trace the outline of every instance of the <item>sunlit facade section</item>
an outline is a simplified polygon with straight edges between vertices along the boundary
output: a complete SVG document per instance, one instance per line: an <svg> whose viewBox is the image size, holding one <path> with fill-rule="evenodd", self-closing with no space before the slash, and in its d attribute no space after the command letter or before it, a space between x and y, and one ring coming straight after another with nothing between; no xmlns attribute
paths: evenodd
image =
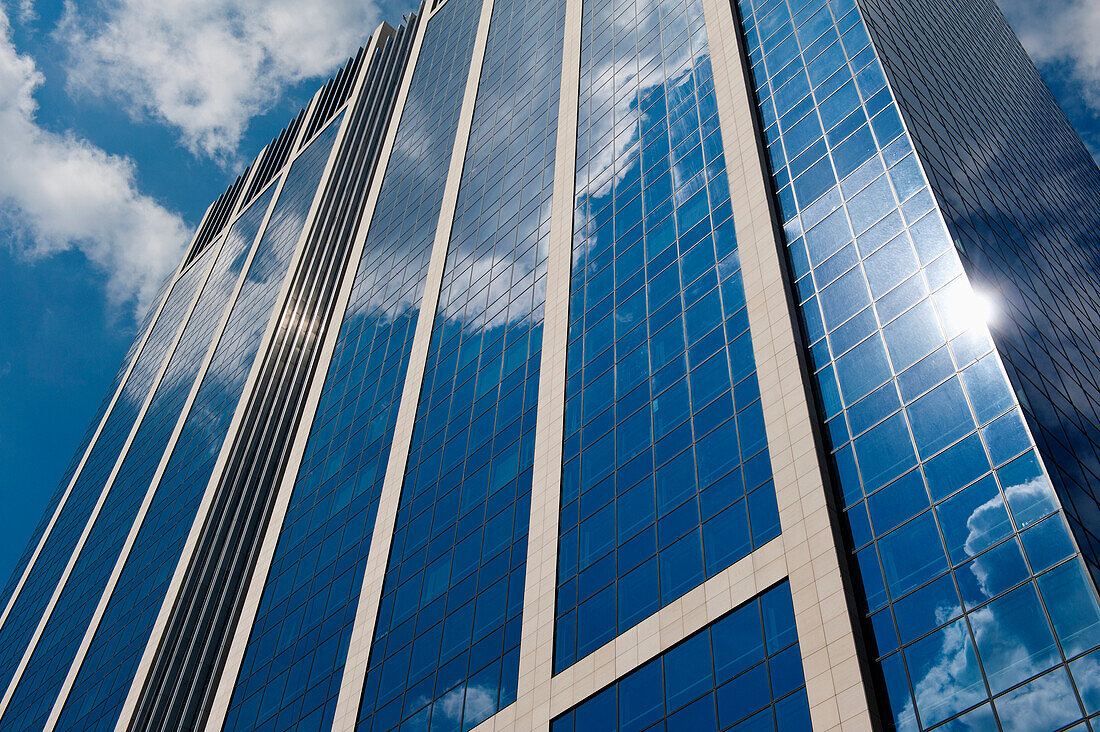
<svg viewBox="0 0 1100 732"><path fill-rule="evenodd" d="M1100 173L991 0L426 0L395 27L383 23L207 210L177 271L167 279L0 599L0 730L333 730L341 732L582 732L1091 730L1100 726L1100 273Z"/></svg>

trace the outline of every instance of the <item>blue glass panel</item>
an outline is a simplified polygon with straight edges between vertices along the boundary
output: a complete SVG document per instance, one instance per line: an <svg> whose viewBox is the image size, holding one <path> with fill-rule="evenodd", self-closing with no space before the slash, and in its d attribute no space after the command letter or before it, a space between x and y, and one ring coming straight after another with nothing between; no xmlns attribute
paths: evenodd
<svg viewBox="0 0 1100 732"><path fill-rule="evenodd" d="M246 256L256 237L272 198L272 187L233 225L222 247L210 246L192 266L194 271L204 272L217 251L217 258L152 400L102 508L12 698L12 711L0 723L0 729L28 729L43 725L119 555L185 403L236 284Z"/></svg>
<svg viewBox="0 0 1100 732"><path fill-rule="evenodd" d="M780 533L742 286L702 8L695 0L627 5L609 0L584 3L582 20L581 82L566 402L561 551L579 559L559 566L558 586L601 584L558 604L555 668L560 671Z"/></svg>
<svg viewBox="0 0 1100 732"><path fill-rule="evenodd" d="M893 91L961 258L977 287L991 296L996 320L997 357L980 360L963 373L964 384L981 422L1013 406L985 389L1005 383L1000 361L1022 401L1029 426L1094 582L1100 577L1100 539L1098 533L1100 430L1100 320L1097 307L1100 273L1094 253L1100 219L1100 169L1055 100L994 0L948 0L941 2L876 1L859 3L884 68L895 82ZM890 170L900 200L921 198L920 170L901 170L904 160ZM952 341L951 347L960 368L980 358L991 349L987 338ZM929 284L935 290L959 265L940 266L940 259L926 267ZM973 385L966 376L971 367L981 373ZM905 153L886 149L888 163ZM926 198L915 210L931 207Z"/></svg>
<svg viewBox="0 0 1100 732"><path fill-rule="evenodd" d="M63 728L100 729L113 728L170 582L257 353L334 142L340 122L339 116L295 159L258 243L223 333L218 342L143 523L58 723Z"/></svg>
<svg viewBox="0 0 1100 732"><path fill-rule="evenodd" d="M736 730L748 732L777 729L794 732L811 730L800 651L794 633L794 617L788 584L783 583L721 618L552 721L551 730L616 730L623 732L659 730L693 732L704 730Z"/></svg>
<svg viewBox="0 0 1100 732"><path fill-rule="evenodd" d="M278 718L280 726L302 717L326 726L333 715L358 600L408 362L459 112L458 104L432 104L433 99L460 99L468 72L477 15L461 2L450 2L428 24L385 175L331 363L227 717L226 729L255 729Z"/></svg>
<svg viewBox="0 0 1100 732"><path fill-rule="evenodd" d="M493 5L486 50L422 387L371 651L358 728L385 731L396 727L468 730L514 700L516 694L543 312L565 2L525 3L518 0L500 0ZM462 12L476 16L481 5L451 2ZM457 105L459 94L438 101Z"/></svg>
<svg viewBox="0 0 1100 732"><path fill-rule="evenodd" d="M170 348L176 336L206 269L193 265L175 284L141 352L52 529L0 632L0 686L6 686L10 681L73 550L98 500Z"/></svg>
<svg viewBox="0 0 1100 732"><path fill-rule="evenodd" d="M1083 564L1066 536L1060 506L984 323L982 303L973 292L900 117L859 8L850 0L739 0L734 4L744 33L759 107L808 348L822 398L822 416L833 454L833 466L851 529L851 560L857 568L870 634L877 642L883 690L895 727L924 729L952 720L988 721L993 709L1049 708L1059 725L1080 719L1085 712L1074 697L1053 692L1066 676L1063 669L1034 682L1034 677L1096 647L1096 592L1083 581ZM1048 596L1074 597L1074 610ZM880 14L887 3L867 3Z"/></svg>
<svg viewBox="0 0 1100 732"><path fill-rule="evenodd" d="M112 383L100 404L57 488L49 501L22 554L19 558L8 581L0 595L0 607L6 606L18 582L64 495L74 474L127 371L137 354L138 349L173 279L173 272L161 284L151 300L146 313L136 330L134 339Z"/></svg>

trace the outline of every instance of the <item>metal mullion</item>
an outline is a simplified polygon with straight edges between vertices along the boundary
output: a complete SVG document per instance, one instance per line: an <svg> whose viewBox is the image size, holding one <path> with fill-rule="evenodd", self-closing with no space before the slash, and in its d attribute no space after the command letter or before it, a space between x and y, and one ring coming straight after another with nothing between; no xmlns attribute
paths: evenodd
<svg viewBox="0 0 1100 732"><path fill-rule="evenodd" d="M387 166L404 105L402 96L415 69L418 46L425 24L422 12L415 32L404 31L401 50L394 50L397 44L390 44L391 54L400 58L408 48L408 55L402 68L391 68L385 83L387 89L396 82L399 75L406 81L401 88L392 88L394 102L389 124L378 124L383 118L376 116L376 138L386 135L374 166L374 179L363 210L359 215L361 223L349 253L349 261L356 261L334 295L333 311L329 319L329 327L320 331L325 335L314 366L311 389L304 395L302 422L312 423L319 398L328 374L328 368L353 286L361 255ZM252 611L250 616L239 620L228 663L235 663L233 671L224 670L211 717L206 720L208 729L220 728L236 685L238 670L243 659L260 599L267 583L268 573L302 457L310 430L298 430L284 469L280 486L272 499L273 507L262 544L257 545L258 565L252 576L247 596L242 600L243 612Z"/></svg>
<svg viewBox="0 0 1100 732"><path fill-rule="evenodd" d="M211 249L210 262L196 285L195 291L183 316L173 339L164 354L159 370L150 383L147 393L130 429L127 437L113 463L113 468L99 491L99 497L93 508L58 580L51 596L39 619L34 632L24 651L22 658L0 702L0 719L2 719L44 632L52 617L52 613L67 587L68 582L99 517L123 464L126 460L133 442L142 426L165 374L204 290L219 253L225 242L225 236L215 242L216 251ZM201 261L202 254L195 261Z"/></svg>
<svg viewBox="0 0 1100 732"><path fill-rule="evenodd" d="M190 392L149 487L144 501L101 599L49 717L45 730L52 730L57 723L105 612L129 557L129 553L142 527L149 505L159 488L162 477L173 454L184 425L189 416L198 392L207 374L211 362L227 326L240 292L245 282L286 179L284 174L275 185L275 190L237 279L236 285L227 302L204 359L197 373Z"/></svg>
<svg viewBox="0 0 1100 732"><path fill-rule="evenodd" d="M168 590L152 634L140 661L115 729L123 730L132 725L137 706L143 697L149 676L157 674L155 667L160 649L164 642L163 633L178 599L180 588L192 560L196 541L207 522L214 491L228 455L228 446L233 443L233 434L240 429L248 394L255 388L255 382L262 365L258 359L250 369L249 375L210 479L206 494L200 506ZM286 271L294 271L302 258L309 227L316 215L322 189L330 176L335 162L335 141L333 150L330 154L301 233ZM261 347L257 353L263 352L275 332L275 318L269 316L269 321L261 338ZM289 276L281 287L275 301L275 308L281 307L288 295L291 285ZM287 161L285 168L288 172L299 155L305 151L301 147L292 160ZM297 142L301 146L305 130L304 125ZM311 108L315 106L319 92L311 102Z"/></svg>
<svg viewBox="0 0 1100 732"><path fill-rule="evenodd" d="M218 568L227 566L224 559L234 543L228 540L233 536L221 534L213 545L221 548L216 556L208 555L201 566L203 570L191 575L199 578L209 576L208 567ZM245 434L239 433L235 441L234 448L242 444L248 444L262 427L257 421L251 419L246 427L249 431ZM150 716L154 721L158 717L162 708L167 704L169 709L178 694L174 692L160 696ZM241 491L236 495L230 494L229 498L236 506L233 510L235 516L240 516L245 492ZM240 474L240 467L231 467L232 472L224 475L220 485L232 485L236 476ZM217 607L210 602L210 596L206 595L201 602L205 612L211 612ZM263 374L263 365L270 362L272 355L269 350L266 355L256 358ZM217 587L222 569L215 569L212 585ZM239 526L243 529L247 522L243 525L238 520L227 523L230 530ZM187 677L188 673L182 673L177 676L176 689ZM259 386L264 390L261 394L269 393L272 383L266 383ZM254 398L249 400L248 412L253 412L256 402ZM285 357L281 352L274 355L281 366ZM281 324L276 331L275 339L279 338L285 325ZM196 658L196 653L185 653L183 658ZM289 300L283 307L284 318L289 309ZM188 604L194 608L193 601L200 598L193 595ZM176 652L169 652L168 658L176 657ZM187 646L188 650L195 649L195 644ZM340 150L334 150L333 155L339 155ZM181 648L181 645L174 645L173 649ZM217 525L227 525L224 521Z"/></svg>
<svg viewBox="0 0 1100 732"><path fill-rule="evenodd" d="M291 385L285 379L265 384L265 391L257 409L259 415L268 415L265 421L256 420L252 430L240 444L247 444L258 437L263 444L261 449L245 457L247 461L239 466L229 478L226 485L248 485L248 476L256 475L257 459L266 452L271 440L271 424L285 421L286 416L294 413L288 404L278 397L284 397ZM247 520L261 510L260 493L256 492L250 496L247 491L239 490L233 493L240 497L235 512L239 517L244 509L246 520L228 522L229 529L240 529L235 539L232 534L224 540L213 543L221 548L218 560L212 564L217 570L211 586L229 589L235 584L232 580L220 581L222 573L228 570L235 576L243 568L233 562L227 562L223 559L230 554L238 556L247 543L241 539L247 536L253 521ZM296 336L286 341L276 356L276 373L284 373L289 364L295 363L302 350ZM319 258L311 266L312 271L297 298L300 306L303 297L310 297L319 279L319 270L324 260ZM212 612L223 606L224 596L212 596L208 595L203 604L205 612ZM297 317L293 319L297 322L281 334L284 338L290 335L300 323ZM180 680L187 679L190 675L186 666L178 676ZM283 410L276 415L273 406L280 402L284 403ZM189 653L185 657L196 661L205 655ZM262 465L267 466L273 453L269 453ZM194 696L194 685L187 693L187 698ZM204 648L215 638L208 635ZM298 307L294 307L291 313L298 313ZM247 476L242 480L238 478L242 474ZM276 393L272 394L271 387L275 387ZM247 498L258 499L249 502ZM258 474L263 474L262 467Z"/></svg>
<svg viewBox="0 0 1100 732"><path fill-rule="evenodd" d="M295 282L291 284L291 288L299 288L299 293L295 296L292 289L292 296L297 302L297 309L303 306L312 310L316 310L318 299L324 291L324 280L322 276L322 272L330 272L335 265L332 261L328 261L326 270L326 260L332 260L331 253L340 247L340 242L330 237L330 241L323 254L319 257L313 257L311 262L306 263L308 268L303 274L300 269L298 274L294 276ZM293 336L289 342L285 340L288 334L288 329L300 324L300 318L294 318L291 324L284 324L280 326L276 337L284 339L276 362L275 373L286 372L289 363L294 362L296 372L300 367L302 353L301 336ZM235 449L240 449L239 446L254 441L257 433L263 442L271 442L271 431L270 426L273 420L269 417L265 422L261 422L263 410L256 407L255 396L251 401L248 413L256 415L248 420L249 424L244 428L248 431L243 434L245 440L237 439ZM256 464L256 455L245 455L245 463L238 462L230 467L230 471L220 483L224 486L240 486L242 482L241 475L245 475L244 481L248 481L247 476L255 474ZM330 189L321 200L321 212L316 216L312 227L315 229L319 222L327 223L333 209L339 202L339 192L346 188L346 184L338 189ZM247 565L232 564L227 568L224 559L231 546L239 557L240 548L231 543L223 546L221 550L213 560L222 567L219 572L231 571L238 574L247 571ZM181 690L180 684L175 684L176 691L169 695L168 709L164 712L165 705L163 694L160 703L155 704L151 713L154 722L164 713L169 713L175 708L173 701L180 698ZM357 120L349 119L345 124L344 130L341 134L342 139L337 145L335 155L346 154L347 150L354 146L354 138L348 138L350 125ZM257 500L248 507L231 493L227 499L236 504L235 515L239 515L242 509L246 510L248 515L253 516L258 504L263 507L262 494L256 496ZM284 377L279 384L269 383L264 386L265 394L271 394L271 388L277 388L276 396L284 396L286 391L295 386L296 381L287 381ZM202 603L199 622L202 623L202 618L222 605L213 603L208 595ZM229 536L239 539L244 531L245 537L255 529L262 529L262 526L254 528L254 522L249 521L237 532L231 532ZM196 655L192 653L184 656L184 663L196 664L205 654ZM289 428L290 421L287 417L293 414L285 409L280 416L283 429ZM185 619L191 614L185 609L178 616ZM270 455L263 463L261 469L267 468L270 464ZM220 532L224 537L224 530L218 528L225 523L215 524L215 530ZM333 171L330 175L329 182L337 173L337 167L343 166L334 166ZM179 674L177 678L186 678L188 674L185 668L183 673ZM361 110L359 116L360 120L370 110ZM272 357L270 353L265 357L264 362L270 363ZM201 566L206 567L212 563L209 557ZM192 577L196 576L201 577L206 572L192 573ZM206 643L215 642L214 637L208 637ZM185 691L188 695L183 699L188 700L194 695ZM263 369L262 373L270 374L271 369ZM307 234L307 242L316 238ZM284 308L284 312L288 311L291 307L288 303ZM224 622L229 622L233 615L228 618L223 617ZM241 495L248 495L242 491L236 491ZM191 602L190 607L194 608L198 606ZM162 663L161 673L166 673ZM265 444L259 452L265 452ZM192 579L191 584L200 580ZM194 643L188 648L195 649ZM192 622L187 619L180 622ZM309 336L309 330L304 335ZM219 582L212 583L217 586ZM344 171L340 171L342 177ZM175 657L169 654L169 658ZM202 713L200 709L196 712Z"/></svg>

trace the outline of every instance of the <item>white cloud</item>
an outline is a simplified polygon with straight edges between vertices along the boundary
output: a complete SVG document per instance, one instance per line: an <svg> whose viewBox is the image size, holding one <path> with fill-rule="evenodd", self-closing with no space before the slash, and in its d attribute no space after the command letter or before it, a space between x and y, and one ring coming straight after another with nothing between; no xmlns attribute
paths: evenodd
<svg viewBox="0 0 1100 732"><path fill-rule="evenodd" d="M37 125L34 92L44 81L32 58L20 54L13 45L9 18L0 8L0 224L11 236L11 246L26 257L43 257L75 249L108 274L107 295L116 308L128 303L143 308L167 272L177 263L189 236L182 219L137 190L133 162L110 154L77 137L50 132Z"/></svg>
<svg viewBox="0 0 1100 732"><path fill-rule="evenodd" d="M1100 112L1100 42L1100 4L1092 0L1055 0L1051 2L1036 2L1032 0L999 0L1000 5L1032 59L1040 66L1051 64L1063 66L1070 79L1078 86L1084 103L1094 111Z"/></svg>
<svg viewBox="0 0 1100 732"><path fill-rule="evenodd" d="M77 9L72 0L66 0L66 14L57 35L69 48L70 83L75 89L116 98L135 116L154 119L178 129L185 144L193 151L225 161L233 158L250 118L269 109L288 85L335 71L370 36L378 15L375 3L361 0L329 0L323 3L303 4L297 0L106 0L97 10Z"/></svg>
<svg viewBox="0 0 1100 732"><path fill-rule="evenodd" d="M457 726L460 721L464 721L467 728L491 716L496 710L496 690L476 683L468 686L460 685L437 701L435 705L435 715L441 715L453 726Z"/></svg>
<svg viewBox="0 0 1100 732"><path fill-rule="evenodd" d="M1036 592L1024 585L968 615L969 626L980 650L985 671L997 689L1037 675L1055 666L1060 660L1047 625L1032 622L1039 608ZM926 727L988 698L966 622L960 620L910 646L905 653L917 706ZM995 703L1005 729L1022 730L1046 729L1076 706L1064 672L1055 671L1001 696ZM970 574L987 600L1018 581L1013 563L1003 561L1004 554L995 550L982 555L955 571L960 578ZM1018 521L1022 510L1033 518L1055 511L1053 488L1045 474L1006 488L1006 497ZM999 496L976 507L967 519L968 537L965 545L969 555L985 549L986 534L996 515L1004 517L1004 500ZM1100 662L1090 656L1072 663L1074 680L1086 694L1100 688ZM1090 633L1100 608L1084 599L1078 602L1050 596L1044 588L1044 601L1074 604L1078 633ZM898 730L917 730L914 698L906 699L894 721ZM1069 598L1092 598L1086 587L1082 566L1078 574L1061 585ZM937 625L958 614L958 600L951 599L934 609ZM986 729L988 717L980 715L967 721L957 720L957 730ZM1063 643L1072 634L1062 635ZM973 604L978 598L967 598Z"/></svg>

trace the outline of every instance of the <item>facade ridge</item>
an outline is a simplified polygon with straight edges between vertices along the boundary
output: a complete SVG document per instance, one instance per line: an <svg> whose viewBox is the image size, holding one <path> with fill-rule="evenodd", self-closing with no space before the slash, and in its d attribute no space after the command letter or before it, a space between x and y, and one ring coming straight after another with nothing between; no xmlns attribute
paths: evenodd
<svg viewBox="0 0 1100 732"><path fill-rule="evenodd" d="M436 0L376 30L208 208L177 271L169 277L5 593L0 615L0 729L541 731L1090 729L1100 724L1100 358L1100 173L992 0Z"/></svg>

